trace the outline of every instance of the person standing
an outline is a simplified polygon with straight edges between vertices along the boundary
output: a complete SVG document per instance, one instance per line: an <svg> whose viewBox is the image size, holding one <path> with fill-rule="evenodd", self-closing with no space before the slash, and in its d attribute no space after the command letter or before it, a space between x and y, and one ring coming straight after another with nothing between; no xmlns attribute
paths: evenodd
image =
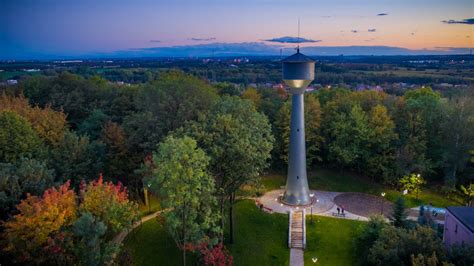
<svg viewBox="0 0 474 266"><path fill-rule="evenodd" d="M339 216L340 213L340 209L341 208L337 207L337 212Z"/></svg>

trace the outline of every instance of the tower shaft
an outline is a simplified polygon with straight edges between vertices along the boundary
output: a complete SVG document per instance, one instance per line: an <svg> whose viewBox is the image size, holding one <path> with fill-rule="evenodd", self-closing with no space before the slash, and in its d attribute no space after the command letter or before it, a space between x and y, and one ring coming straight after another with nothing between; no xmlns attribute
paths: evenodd
<svg viewBox="0 0 474 266"><path fill-rule="evenodd" d="M285 193L283 199L285 203L293 205L305 205L310 203L309 188L307 178L306 160L305 135L304 112L304 92L293 92L292 97L291 119L290 128L289 160L287 181Z"/></svg>

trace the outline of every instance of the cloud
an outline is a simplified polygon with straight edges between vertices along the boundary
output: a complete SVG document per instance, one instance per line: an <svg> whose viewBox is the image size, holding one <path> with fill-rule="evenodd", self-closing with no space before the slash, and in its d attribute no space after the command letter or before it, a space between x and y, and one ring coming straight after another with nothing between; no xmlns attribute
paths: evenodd
<svg viewBox="0 0 474 266"><path fill-rule="evenodd" d="M467 18L469 19L457 20L444 20L440 22L442 22L446 24L463 24L474 25L474 18Z"/></svg>
<svg viewBox="0 0 474 266"><path fill-rule="evenodd" d="M151 43L159 43L162 41L158 40L150 40Z"/></svg>
<svg viewBox="0 0 474 266"><path fill-rule="evenodd" d="M192 37L194 38L190 38L187 40L198 41L213 41L217 39L214 37L204 38L200 38Z"/></svg>
<svg viewBox="0 0 474 266"><path fill-rule="evenodd" d="M358 31L356 30L351 30L352 33L358 33Z"/></svg>
<svg viewBox="0 0 474 266"><path fill-rule="evenodd" d="M368 32L376 32L376 29L374 28L370 29L368 29Z"/></svg>
<svg viewBox="0 0 474 266"><path fill-rule="evenodd" d="M298 37L295 37L286 36L282 37L263 40L268 42L287 43L312 43L321 42L321 40L315 40Z"/></svg>
<svg viewBox="0 0 474 266"><path fill-rule="evenodd" d="M386 16L389 14L387 13L378 13L377 16Z"/></svg>

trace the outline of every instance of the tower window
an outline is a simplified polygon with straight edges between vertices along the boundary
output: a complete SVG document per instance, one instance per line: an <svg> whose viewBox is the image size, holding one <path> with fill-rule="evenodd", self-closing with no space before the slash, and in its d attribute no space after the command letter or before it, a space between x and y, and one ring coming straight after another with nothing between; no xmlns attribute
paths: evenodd
<svg viewBox="0 0 474 266"><path fill-rule="evenodd" d="M298 179L299 179L299 176L295 177Z"/></svg>

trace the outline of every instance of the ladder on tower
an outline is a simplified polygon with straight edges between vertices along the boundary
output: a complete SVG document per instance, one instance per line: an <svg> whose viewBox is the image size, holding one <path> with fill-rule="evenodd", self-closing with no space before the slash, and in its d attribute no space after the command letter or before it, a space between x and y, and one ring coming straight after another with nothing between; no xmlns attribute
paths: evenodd
<svg viewBox="0 0 474 266"><path fill-rule="evenodd" d="M305 210L304 210L290 211L289 224L289 241L288 239L289 248L306 249L306 237L305 214Z"/></svg>

